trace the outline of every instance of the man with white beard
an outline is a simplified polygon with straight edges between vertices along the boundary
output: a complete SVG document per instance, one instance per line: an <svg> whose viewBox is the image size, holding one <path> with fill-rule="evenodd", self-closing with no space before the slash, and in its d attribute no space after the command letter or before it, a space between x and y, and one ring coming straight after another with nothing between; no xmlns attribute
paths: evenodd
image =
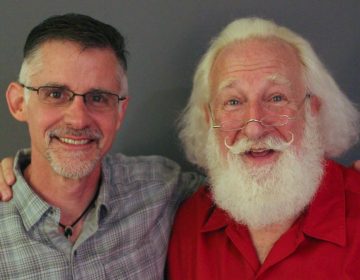
<svg viewBox="0 0 360 280"><path fill-rule="evenodd" d="M176 218L168 251L168 277L172 279L358 279L360 272L360 175L328 159L344 152L357 142L359 133L359 113L341 91L326 70L307 41L290 30L269 21L257 18L246 18L235 21L226 27L212 42L197 68L191 97L180 122L180 134L189 160L204 169L209 179L209 184L202 187L180 207Z"/></svg>

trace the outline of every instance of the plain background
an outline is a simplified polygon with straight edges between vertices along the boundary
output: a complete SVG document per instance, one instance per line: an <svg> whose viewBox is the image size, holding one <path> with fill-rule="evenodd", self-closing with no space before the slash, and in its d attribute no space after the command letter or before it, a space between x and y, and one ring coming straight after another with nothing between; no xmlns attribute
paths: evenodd
<svg viewBox="0 0 360 280"><path fill-rule="evenodd" d="M279 0L275 1L267 0L176 0L172 1L160 0L98 1L92 0L84 1L0 0L0 84L2 95L0 101L0 158L9 155L14 155L19 148L29 146L27 128L25 124L17 122L11 117L6 104L5 93L8 84L11 80L16 80L22 59L22 49L25 39L31 28L49 16L71 12L87 14L114 26L125 36L129 53L129 85L131 98L126 119L113 146L112 152L121 152L131 155L140 155L159 154L167 156L183 164L187 169L192 167L185 162L176 134L175 123L176 117L184 106L190 93L195 66L206 49L211 38L217 34L226 24L237 18L247 16L259 16L271 19L290 28L307 38L342 88L354 103L360 104L360 0ZM338 160L348 165L353 159L360 159L360 145L358 145Z"/></svg>

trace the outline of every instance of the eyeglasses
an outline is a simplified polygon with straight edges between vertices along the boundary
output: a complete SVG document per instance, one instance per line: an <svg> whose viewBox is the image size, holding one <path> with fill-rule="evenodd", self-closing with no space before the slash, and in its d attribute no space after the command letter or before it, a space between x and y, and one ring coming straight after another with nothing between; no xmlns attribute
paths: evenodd
<svg viewBox="0 0 360 280"><path fill-rule="evenodd" d="M215 120L210 104L208 104L209 110L211 116L212 124L212 128L219 128L220 130L225 132L241 130L246 127L248 123L255 122L259 123L265 127L277 127L284 126L288 124L289 120L295 120L297 113L305 102L306 99L311 97L311 94L306 94L298 109L298 110L294 116L290 116L285 114L271 115L267 115L260 119L233 119L221 122L219 124L215 124Z"/></svg>
<svg viewBox="0 0 360 280"><path fill-rule="evenodd" d="M90 111L109 111L113 110L118 107L119 102L125 100L127 97L99 90L95 90L82 94L76 93L65 87L51 86L41 86L37 88L31 87L20 83L21 86L31 91L37 92L39 99L41 103L47 104L58 107L64 107L70 104L76 96L82 97L87 107Z"/></svg>

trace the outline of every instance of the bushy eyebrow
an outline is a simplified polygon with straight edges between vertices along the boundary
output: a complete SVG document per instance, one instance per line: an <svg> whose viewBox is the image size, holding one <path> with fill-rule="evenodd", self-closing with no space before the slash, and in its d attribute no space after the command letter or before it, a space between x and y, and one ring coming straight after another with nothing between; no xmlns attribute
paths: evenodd
<svg viewBox="0 0 360 280"><path fill-rule="evenodd" d="M278 73L274 73L264 78L266 80L272 83L272 84L285 86L289 88L291 88L292 84L290 80L284 76ZM237 84L241 83L240 79L230 78L221 82L217 88L217 92L221 92L223 90L227 88L235 88Z"/></svg>
<svg viewBox="0 0 360 280"><path fill-rule="evenodd" d="M238 80L234 79L230 79L232 78L225 80L220 83L217 89L217 91L222 91L223 89L235 86L236 83L238 83Z"/></svg>
<svg viewBox="0 0 360 280"><path fill-rule="evenodd" d="M266 81L267 80L279 85L285 85L289 87L291 87L291 81L282 75L277 73L275 73L266 77Z"/></svg>

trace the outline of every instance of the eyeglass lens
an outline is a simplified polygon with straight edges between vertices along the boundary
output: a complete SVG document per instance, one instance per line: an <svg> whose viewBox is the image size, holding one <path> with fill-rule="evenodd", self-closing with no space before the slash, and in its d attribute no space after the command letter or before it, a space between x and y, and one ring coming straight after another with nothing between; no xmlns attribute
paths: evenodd
<svg viewBox="0 0 360 280"><path fill-rule="evenodd" d="M65 88L59 87L40 87L38 90L39 97L42 102L48 104L59 106L65 106L69 104L76 96L82 97L86 105L89 109L98 110L110 110L116 107L119 101L119 97L115 94L108 93L100 91L94 91L83 94L78 94L71 91Z"/></svg>
<svg viewBox="0 0 360 280"><path fill-rule="evenodd" d="M213 127L215 128L219 128L224 131L240 130L244 128L249 122L258 122L265 126L282 126L287 124L289 120L295 119L297 113L303 105L307 97L310 97L310 94L306 94L304 98L299 103L293 102L282 102L284 103L273 105L275 104L270 103L270 105L266 103L263 106L263 111L268 113L264 117L259 120L253 119L243 119L245 110L235 99L225 101L220 99L224 98L222 97L216 100L215 99L215 104L224 104L226 105L217 106L216 112L221 116L218 122L215 121L214 113L209 103L209 107L210 113L214 124Z"/></svg>

